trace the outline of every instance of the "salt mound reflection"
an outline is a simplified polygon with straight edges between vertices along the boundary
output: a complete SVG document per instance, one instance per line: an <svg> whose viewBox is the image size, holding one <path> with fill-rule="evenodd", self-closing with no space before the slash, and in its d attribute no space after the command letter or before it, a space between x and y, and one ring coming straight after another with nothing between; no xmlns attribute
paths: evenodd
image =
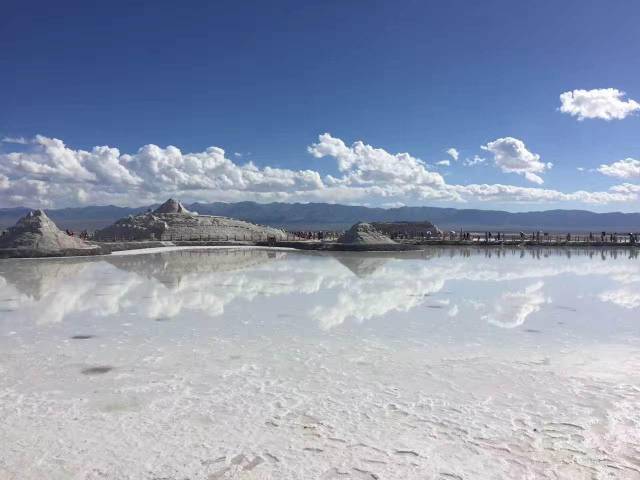
<svg viewBox="0 0 640 480"><path fill-rule="evenodd" d="M602 301L632 310L640 306L636 291L640 283L637 263L633 257L625 257L621 251L587 254L583 251L549 251L446 249L390 254L357 253L319 254L251 249L219 249L215 250L189 250L92 259L10 260L3 262L0 277L6 313L38 324L57 323L71 316L106 317L125 314L164 319L197 312L206 317L222 316L226 306L235 302L253 303L257 298L272 299L272 309L278 297L305 296L305 310L296 314L298 318L311 320L325 331L348 322L361 323L395 313L406 313L426 306L431 309L442 308L449 317L472 314L495 326L510 328L521 326L533 314L555 301L556 293L547 280L563 276L602 278L600 290L592 295ZM448 298L430 299L454 285L463 285L466 293ZM603 254L608 256L606 261L600 261ZM551 254L554 261L545 260Z"/></svg>

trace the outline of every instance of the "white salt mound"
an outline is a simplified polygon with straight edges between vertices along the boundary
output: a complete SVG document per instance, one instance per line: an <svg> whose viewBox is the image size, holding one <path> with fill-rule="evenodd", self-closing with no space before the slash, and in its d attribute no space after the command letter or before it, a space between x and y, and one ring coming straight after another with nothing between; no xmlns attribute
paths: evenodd
<svg viewBox="0 0 640 480"><path fill-rule="evenodd" d="M393 244L397 243L386 235L376 229L369 223L360 222L354 225L337 239L338 243L349 244L371 245L380 244Z"/></svg>
<svg viewBox="0 0 640 480"><path fill-rule="evenodd" d="M30 212L0 237L0 249L13 249L37 252L43 254L57 254L65 251L98 249L99 248L77 237L73 237L60 230L52 220L47 216L43 210L38 209Z"/></svg>
<svg viewBox="0 0 640 480"><path fill-rule="evenodd" d="M154 213L159 214L187 214L192 213L184 207L181 202L177 201L171 198L164 203L155 210Z"/></svg>
<svg viewBox="0 0 640 480"><path fill-rule="evenodd" d="M96 239L100 241L123 240L159 240L163 241L186 240L216 240L220 241L231 240L239 240L262 241L272 238L283 241L287 236L283 230L254 224L239 220L219 216L203 215L188 211L181 203L173 199L169 199L154 211L124 218L119 220L112 225L96 232Z"/></svg>

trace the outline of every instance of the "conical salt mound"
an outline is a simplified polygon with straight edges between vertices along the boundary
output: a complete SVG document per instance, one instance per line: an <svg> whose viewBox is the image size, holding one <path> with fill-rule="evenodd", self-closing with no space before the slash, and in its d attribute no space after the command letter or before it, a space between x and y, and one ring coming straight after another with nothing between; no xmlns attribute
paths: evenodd
<svg viewBox="0 0 640 480"><path fill-rule="evenodd" d="M13 251L17 256L40 256L95 253L100 248L79 238L71 236L59 230L55 223L47 216L43 210L35 210L30 212L0 237L0 249Z"/></svg>
<svg viewBox="0 0 640 480"><path fill-rule="evenodd" d="M190 213L180 202L171 198L168 200L155 210L154 213L159 214L186 214Z"/></svg>
<svg viewBox="0 0 640 480"><path fill-rule="evenodd" d="M337 239L338 243L364 245L389 244L396 244L393 240L384 234L377 230L371 225L367 223L361 222L352 226L352 227Z"/></svg>

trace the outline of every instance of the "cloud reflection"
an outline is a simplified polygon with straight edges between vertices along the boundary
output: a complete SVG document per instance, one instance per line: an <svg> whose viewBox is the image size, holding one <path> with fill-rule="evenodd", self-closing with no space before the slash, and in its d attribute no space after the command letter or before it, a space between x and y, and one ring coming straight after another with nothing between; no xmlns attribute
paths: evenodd
<svg viewBox="0 0 640 480"><path fill-rule="evenodd" d="M598 299L627 309L640 308L640 295L637 288L640 269L636 261L628 260L623 251L608 253L605 261L582 250L568 255L562 250L536 251L464 249L439 249L401 254L325 254L275 251L263 249L224 249L183 251L88 259L28 260L7 260L0 263L0 297L5 314L40 325L60 322L73 316L110 317L127 314L155 319L176 317L182 314L196 313L205 317L220 317L231 302L267 301L266 314L287 302L287 295L304 296L305 311L296 316L310 319L322 329L329 330L347 322L361 323L392 314L403 314L423 308L425 318L459 319L471 316L503 328L519 327L554 297L553 289L547 288L546 281L561 275L607 277L606 290L595 293ZM448 294L449 288L464 296L462 303L435 296Z"/></svg>
<svg viewBox="0 0 640 480"><path fill-rule="evenodd" d="M627 287L621 289L606 291L599 295L600 300L604 302L609 302L627 309L634 309L640 307L640 284L636 284L634 291Z"/></svg>
<svg viewBox="0 0 640 480"><path fill-rule="evenodd" d="M540 310L542 304L552 301L545 297L542 290L544 286L544 282L538 281L521 290L513 291L508 291L500 295L492 311L482 316L482 319L493 325L503 328L512 328L520 326L525 322L528 316Z"/></svg>

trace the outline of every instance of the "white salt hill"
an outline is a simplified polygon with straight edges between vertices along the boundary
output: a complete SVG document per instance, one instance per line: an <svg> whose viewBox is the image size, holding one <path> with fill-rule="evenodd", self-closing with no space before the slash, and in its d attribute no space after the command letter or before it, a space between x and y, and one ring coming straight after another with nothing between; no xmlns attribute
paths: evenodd
<svg viewBox="0 0 640 480"><path fill-rule="evenodd" d="M388 236L378 230L369 223L360 222L355 224L338 238L337 243L353 245L397 245L397 243Z"/></svg>
<svg viewBox="0 0 640 480"><path fill-rule="evenodd" d="M196 214L195 212L191 212L184 207L181 202L177 201L171 198L157 208L153 213L160 214Z"/></svg>
<svg viewBox="0 0 640 480"><path fill-rule="evenodd" d="M172 241L265 241L272 238L276 240L286 239L286 233L282 230L254 224L236 219L218 216L203 215L187 210L182 203L173 199L169 199L153 211L121 219L112 225L96 232L96 239L100 241L144 241L149 240Z"/></svg>
<svg viewBox="0 0 640 480"><path fill-rule="evenodd" d="M0 257L32 257L86 255L100 254L99 247L60 230L57 226L46 214L43 210L39 209L30 212L0 237Z"/></svg>

